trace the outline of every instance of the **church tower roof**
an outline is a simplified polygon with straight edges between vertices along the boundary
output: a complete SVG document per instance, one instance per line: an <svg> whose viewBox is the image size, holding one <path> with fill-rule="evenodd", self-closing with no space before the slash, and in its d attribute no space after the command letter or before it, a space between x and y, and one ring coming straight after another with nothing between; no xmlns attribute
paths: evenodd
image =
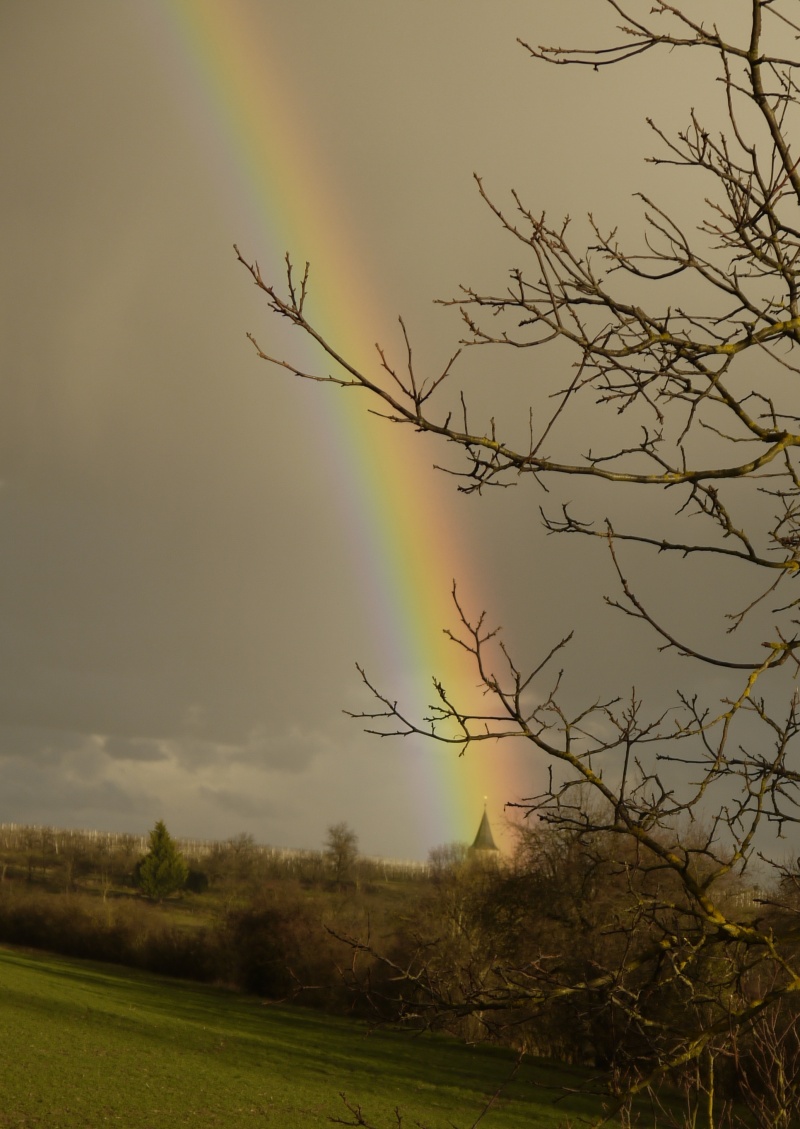
<svg viewBox="0 0 800 1129"><path fill-rule="evenodd" d="M486 804L484 804L484 809L481 821L475 838L470 848L470 852L485 851L491 851L496 852L499 850L494 840L486 808Z"/></svg>

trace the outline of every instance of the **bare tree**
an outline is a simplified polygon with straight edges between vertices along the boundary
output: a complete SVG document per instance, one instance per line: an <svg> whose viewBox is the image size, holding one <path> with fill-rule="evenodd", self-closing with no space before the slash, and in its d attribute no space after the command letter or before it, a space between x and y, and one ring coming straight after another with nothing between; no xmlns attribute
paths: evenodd
<svg viewBox="0 0 800 1129"><path fill-rule="evenodd" d="M558 667L570 635L523 668L482 615L475 620L458 604L453 643L470 654L487 693L484 713L464 711L450 688L435 682L436 700L426 718L412 717L361 672L378 705L363 716L374 733L419 734L460 749L483 741L522 740L550 766L549 786L524 802L524 813L584 842L617 841L617 874L628 881L627 914L607 921L603 958L582 966L560 952L500 965L452 999L416 971L416 1009L507 1017L517 1011L531 1023L547 1009L574 1000L586 1014L612 1015L628 1052L609 1072L618 1107L680 1074L690 1082L690 1119L702 1108L703 1124L736 1123L736 1111L718 1092L719 1064L741 1061L749 1037L756 1062L770 1031L785 1042L785 1027L772 1018L800 987L797 919L731 894L731 882L798 819L798 597L792 588L800 568L800 413L795 392L800 340L800 156L796 6L788 0L729 0L724 5L606 0L618 27L617 46L583 50L521 44L538 63L609 70L645 53L680 69L683 53L701 54L708 72L713 127L692 109L685 128L672 137L652 121L658 164L706 177L697 197L702 213L690 228L653 198L642 196L642 246L630 250L591 217L589 245L575 245L568 221L554 223L512 192L507 205L492 198L479 178L477 188L504 231L514 238L524 265L511 270L507 288L495 293L468 286L445 304L459 308L465 331L462 348L547 351L562 374L558 389L533 385L527 440L512 443L501 424L473 425L464 395L451 395L461 351L439 373L420 375L403 323L405 358L399 366L379 347L374 371L356 367L316 330L310 311L308 266L298 274L288 257L285 290L262 277L258 265L239 256L274 312L313 338L330 368L309 372L254 345L260 357L302 377L364 391L388 421L437 435L463 454L460 489L470 492L526 479L553 488L558 479L585 478L610 487L631 483L673 503L657 531L606 518L581 519L566 505L542 515L548 532L598 541L607 551L619 586L612 606L650 629L660 651L687 659L695 688L709 670L723 691L705 701L699 691L677 692L674 704L647 707L635 691L612 700L565 704ZM712 584L731 576L747 594L722 622L702 624L708 645L686 637L646 601L629 573L630 545L650 550L671 562L667 580L679 592L684 570L705 559ZM607 448L549 453L566 421L595 412L597 436L625 436Z"/></svg>
<svg viewBox="0 0 800 1129"><path fill-rule="evenodd" d="M341 884L350 879L358 856L358 837L354 830L345 822L339 822L328 827L326 833L324 854L332 870L335 882Z"/></svg>

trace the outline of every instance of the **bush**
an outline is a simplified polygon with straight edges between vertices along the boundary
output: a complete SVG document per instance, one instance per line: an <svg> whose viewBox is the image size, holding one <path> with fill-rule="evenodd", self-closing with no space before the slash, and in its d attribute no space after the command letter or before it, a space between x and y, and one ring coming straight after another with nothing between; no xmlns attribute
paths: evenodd
<svg viewBox="0 0 800 1129"><path fill-rule="evenodd" d="M185 884L185 889L193 893L201 894L207 892L209 888L209 878L205 872L190 867Z"/></svg>
<svg viewBox="0 0 800 1129"><path fill-rule="evenodd" d="M51 894L26 888L14 890L0 887L0 941L46 950L68 956L113 962L158 973L205 981L218 979L220 962L216 934L203 928L180 928L166 920L160 911L138 901L121 900L112 904L99 902L97 898L81 894Z"/></svg>

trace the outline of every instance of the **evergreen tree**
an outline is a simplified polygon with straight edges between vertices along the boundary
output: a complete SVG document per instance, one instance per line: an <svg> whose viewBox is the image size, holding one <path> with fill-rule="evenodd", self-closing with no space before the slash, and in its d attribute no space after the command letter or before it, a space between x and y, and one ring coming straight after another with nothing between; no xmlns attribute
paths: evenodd
<svg viewBox="0 0 800 1129"><path fill-rule="evenodd" d="M189 869L182 855L178 850L163 821L158 821L149 836L150 850L137 866L137 881L140 889L146 896L155 901L161 901L170 894L184 886L188 877Z"/></svg>

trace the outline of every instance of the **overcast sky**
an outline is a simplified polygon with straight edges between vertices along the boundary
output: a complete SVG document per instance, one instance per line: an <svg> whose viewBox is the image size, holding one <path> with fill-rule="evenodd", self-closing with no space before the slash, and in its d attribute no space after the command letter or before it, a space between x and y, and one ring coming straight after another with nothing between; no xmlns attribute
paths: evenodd
<svg viewBox="0 0 800 1129"><path fill-rule="evenodd" d="M347 819L367 853L422 859L439 842L473 835L481 812L465 804L422 746L367 737L341 710L369 707L353 666L361 661L383 686L397 673L392 647L364 606L365 553L342 521L351 487L312 422L328 389L294 383L259 364L244 335L250 329L274 349L291 349L231 252L233 242L262 260L276 251L239 208L212 134L199 130L191 90L155 1L11 0L0 7L0 112L3 152L0 464L0 820L143 831L161 817L176 834L218 839L244 831L275 845L317 847L329 823ZM391 6L367 0L242 1L254 55L279 69L290 120L323 177L314 192L340 209L382 320L406 316L419 357L440 365L459 336L456 316L432 304L466 282L495 284L518 257L476 195L473 170L499 195L516 186L534 208L636 225L632 191L652 183L645 113L660 113L667 126L684 119L668 74L654 80L643 64L601 75L537 66L516 43L609 37L613 22L595 1L404 0ZM532 487L464 499L448 479L438 488L478 598L516 646L536 659L573 626L580 630L570 670L583 690L594 678L598 694L642 671L600 597L614 586L601 551L543 537ZM501 772L490 810L534 789L539 769L523 758ZM492 406L518 413L520 382L531 374L517 361L501 374L486 370ZM445 577L440 584L441 627L451 621ZM425 473L445 454L420 444ZM433 670L400 672L427 685ZM690 618L699 594L682 600Z"/></svg>

